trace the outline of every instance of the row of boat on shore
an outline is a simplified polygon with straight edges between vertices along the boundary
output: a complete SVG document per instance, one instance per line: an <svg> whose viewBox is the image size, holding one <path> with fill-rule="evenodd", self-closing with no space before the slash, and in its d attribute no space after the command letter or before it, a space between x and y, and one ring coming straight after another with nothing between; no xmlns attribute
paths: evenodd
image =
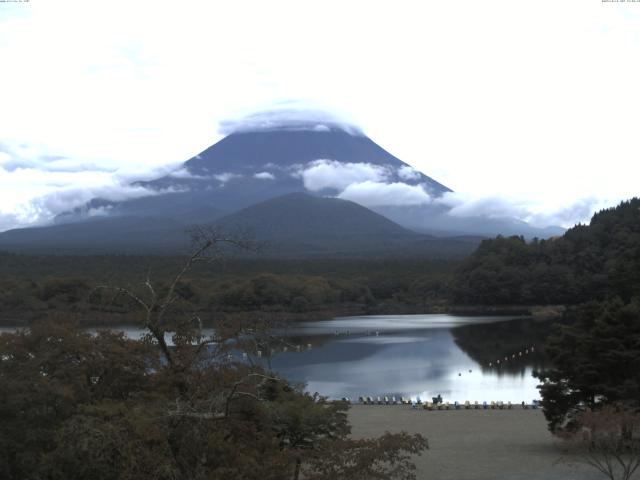
<svg viewBox="0 0 640 480"><path fill-rule="evenodd" d="M456 401L452 403L448 402L444 402L440 399L434 397L432 402L423 402L419 396L415 401L410 398L402 397L390 397L386 396L382 397L360 396L357 402L353 402L350 398L344 396L341 400L350 404L354 403L364 405L404 405L416 408L422 408L426 410L469 410L473 409L478 410L490 410L488 409L510 410L519 407L523 409L537 409L541 406L538 400L532 400L531 404L523 401L519 404L515 404L510 401L505 402L499 401L484 402L473 401L475 402L466 401L462 403Z"/></svg>

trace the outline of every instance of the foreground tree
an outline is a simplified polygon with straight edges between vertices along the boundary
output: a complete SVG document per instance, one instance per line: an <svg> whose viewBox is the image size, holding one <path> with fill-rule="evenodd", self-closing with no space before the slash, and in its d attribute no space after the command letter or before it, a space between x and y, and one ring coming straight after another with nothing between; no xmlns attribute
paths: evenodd
<svg viewBox="0 0 640 480"><path fill-rule="evenodd" d="M0 463L0 477L10 479L38 478L59 479L260 479L307 478L320 479L375 478L408 479L416 478L410 456L424 451L427 441L419 435L391 434L372 440L350 440L346 413L348 405L303 392L255 364L238 360L238 352L245 344L254 345L256 329L249 324L218 323L212 335L205 336L199 316L189 308L188 298L181 294L181 283L194 263L215 259L221 245L248 246L214 231L201 229L195 235L197 246L180 271L166 285L156 284L148 277L138 288L104 287L100 289L123 295L137 305L141 323L149 332L138 342L113 333L88 334L62 318L35 324L28 330L0 335Z"/></svg>
<svg viewBox="0 0 640 480"><path fill-rule="evenodd" d="M568 314L574 319L573 324L560 326L548 340L546 350L554 367L536 374L542 381L540 388L543 409L551 431L574 430L580 427L579 416L587 409L597 410L606 405L614 405L630 409L640 408L640 299L636 298L627 304L619 299L587 304Z"/></svg>
<svg viewBox="0 0 640 480"><path fill-rule="evenodd" d="M585 463L598 471L610 480L629 480L640 467L640 414L628 410L607 406L598 411L587 410L578 417L581 430L564 434L565 438L572 443Z"/></svg>
<svg viewBox="0 0 640 480"><path fill-rule="evenodd" d="M84 407L108 402L126 404L128 400L145 394L151 387L151 377L148 372L153 366L154 357L143 343L128 341L123 335L106 332L93 336L77 329L63 319L57 318L51 321L34 324L29 330L0 336L0 433L0 478L31 478L56 443L58 434L75 417L82 414Z"/></svg>

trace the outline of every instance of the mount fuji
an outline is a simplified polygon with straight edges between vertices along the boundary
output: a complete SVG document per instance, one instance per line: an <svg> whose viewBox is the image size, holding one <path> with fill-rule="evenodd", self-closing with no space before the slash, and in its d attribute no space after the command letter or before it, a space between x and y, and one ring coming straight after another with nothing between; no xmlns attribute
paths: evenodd
<svg viewBox="0 0 640 480"><path fill-rule="evenodd" d="M15 249L155 250L169 251L185 247L187 240L184 230L194 224L217 224L226 228L240 228L272 243L273 251L307 253L390 252L397 248L413 252L424 251L435 256L466 253L475 247L479 237L499 234L522 234L526 236L550 236L557 232L537 230L515 219L457 218L447 214L449 208L436 200L452 190L392 155L356 129L330 123L296 122L233 132L163 177L137 184L149 192L149 196L118 202L97 198L84 205L57 217L53 226L12 230L0 234L0 247Z"/></svg>

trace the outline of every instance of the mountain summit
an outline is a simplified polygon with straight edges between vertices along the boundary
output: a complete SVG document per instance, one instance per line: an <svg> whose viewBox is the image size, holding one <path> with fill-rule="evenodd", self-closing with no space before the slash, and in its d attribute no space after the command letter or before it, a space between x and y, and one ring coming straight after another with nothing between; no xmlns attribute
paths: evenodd
<svg viewBox="0 0 640 480"><path fill-rule="evenodd" d="M344 194L349 187L356 196L360 189L380 189L367 195L378 195L378 203L385 204L385 190L390 184L397 190L404 190L423 201L451 190L418 171L389 153L366 136L350 133L339 128L322 126L311 130L299 129L279 129L233 133L189 160L174 172L156 180L138 183L159 195L118 203L92 202L87 208L100 206L110 210L110 215L185 215L194 219L204 214L207 219L288 193L303 192L323 196L336 196L361 202ZM207 215L203 210L210 210Z"/></svg>

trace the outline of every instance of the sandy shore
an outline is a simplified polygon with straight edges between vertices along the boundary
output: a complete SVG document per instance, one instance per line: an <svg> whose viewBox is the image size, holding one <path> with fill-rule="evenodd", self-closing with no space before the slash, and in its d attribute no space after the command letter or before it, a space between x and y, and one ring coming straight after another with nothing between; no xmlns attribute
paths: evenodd
<svg viewBox="0 0 640 480"><path fill-rule="evenodd" d="M385 431L396 432L422 433L429 441L430 449L421 456L416 458L419 479L456 480L593 480L604 478L591 468L579 463L579 458L567 454L562 442L555 439L549 433L541 410L472 410L428 411L407 406L375 406L353 405L349 413L349 419L353 427L352 434L355 438L382 435Z"/></svg>

